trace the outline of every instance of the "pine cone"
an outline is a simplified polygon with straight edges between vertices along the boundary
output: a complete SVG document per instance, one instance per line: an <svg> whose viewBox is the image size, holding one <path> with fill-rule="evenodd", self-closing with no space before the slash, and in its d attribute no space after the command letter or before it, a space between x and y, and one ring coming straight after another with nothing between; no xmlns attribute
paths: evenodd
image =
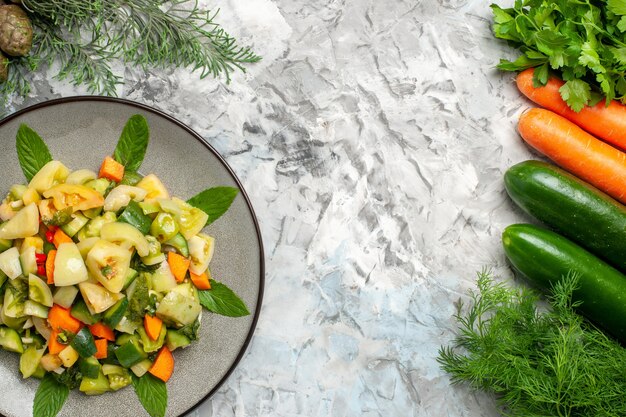
<svg viewBox="0 0 626 417"><path fill-rule="evenodd" d="M32 24L29 17L22 8L16 5L5 5L0 7L0 49L7 54L13 56L26 56L32 47L33 31Z"/></svg>

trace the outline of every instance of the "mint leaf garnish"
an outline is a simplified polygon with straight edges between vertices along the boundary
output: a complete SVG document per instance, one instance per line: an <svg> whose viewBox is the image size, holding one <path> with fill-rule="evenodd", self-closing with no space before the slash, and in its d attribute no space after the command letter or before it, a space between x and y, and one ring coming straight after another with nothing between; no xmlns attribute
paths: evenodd
<svg viewBox="0 0 626 417"><path fill-rule="evenodd" d="M125 166L125 169L131 171L137 171L143 161L149 141L149 128L146 119L141 115L133 115L127 122L123 130L113 154L115 160Z"/></svg>
<svg viewBox="0 0 626 417"><path fill-rule="evenodd" d="M38 134L32 129L25 124L21 124L18 130L16 138L16 146L19 163L26 178L29 182L44 165L53 159L47 146Z"/></svg>
<svg viewBox="0 0 626 417"><path fill-rule="evenodd" d="M211 288L210 290L203 290L199 291L200 304L208 310L221 315L232 317L242 317L250 314L244 302L227 286L214 280L210 280Z"/></svg>
<svg viewBox="0 0 626 417"><path fill-rule="evenodd" d="M50 373L46 373L39 386L34 398L33 413L33 417L55 417L62 408L69 394L69 388L65 385L58 383Z"/></svg>
<svg viewBox="0 0 626 417"><path fill-rule="evenodd" d="M132 383L139 400L146 411L152 417L164 417L167 407L167 388L165 382L155 377L148 373L146 373L140 378L132 374Z"/></svg>
<svg viewBox="0 0 626 417"><path fill-rule="evenodd" d="M238 189L231 187L215 187L204 190L188 200L186 201L193 206L200 209L209 215L206 225L207 225L213 222L227 211L238 193Z"/></svg>

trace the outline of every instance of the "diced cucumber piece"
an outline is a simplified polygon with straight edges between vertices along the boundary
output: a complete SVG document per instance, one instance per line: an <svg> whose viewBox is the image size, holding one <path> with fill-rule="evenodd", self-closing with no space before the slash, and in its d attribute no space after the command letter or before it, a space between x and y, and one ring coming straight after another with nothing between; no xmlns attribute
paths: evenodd
<svg viewBox="0 0 626 417"><path fill-rule="evenodd" d="M15 247L13 247L1 253L0 254L0 270L6 274L10 279L14 279L22 274L22 269L20 261L20 255L18 249Z"/></svg>
<svg viewBox="0 0 626 417"><path fill-rule="evenodd" d="M127 274L126 281L122 289L123 291L127 289L133 281L137 278L138 274L138 273L135 269L129 268Z"/></svg>
<svg viewBox="0 0 626 417"><path fill-rule="evenodd" d="M91 170L87 169L80 169L69 174L65 181L67 184L82 185L88 182L97 178L97 174Z"/></svg>
<svg viewBox="0 0 626 417"><path fill-rule="evenodd" d="M72 307L70 312L71 316L88 325L92 325L96 323L100 320L101 316L100 314L92 314L89 310L85 302L82 298L78 298Z"/></svg>
<svg viewBox="0 0 626 417"><path fill-rule="evenodd" d="M87 358L80 358L79 368L82 375L87 378L96 379L101 371L101 366L99 362L95 357L92 356Z"/></svg>
<svg viewBox="0 0 626 417"><path fill-rule="evenodd" d="M0 288L2 287L8 278L8 277L1 269L0 271Z"/></svg>
<svg viewBox="0 0 626 417"><path fill-rule="evenodd" d="M79 290L76 286L66 286L62 287L58 287L55 291L53 298L53 302L65 308L71 308L77 295Z"/></svg>
<svg viewBox="0 0 626 417"><path fill-rule="evenodd" d="M116 391L127 386L131 384L132 381L130 373L125 369L121 367L117 367L121 371L112 373L107 376L108 377L109 385L111 390ZM103 365L106 366L115 366L113 365Z"/></svg>
<svg viewBox="0 0 626 417"><path fill-rule="evenodd" d="M166 335L167 331L166 326L162 326L159 336L156 341L151 340L143 327L139 327L136 332L140 335L143 347L143 350L147 353L155 352L159 350L163 345Z"/></svg>
<svg viewBox="0 0 626 417"><path fill-rule="evenodd" d="M118 332L127 333L127 334L131 334L135 333L135 332L141 324L130 321L125 315L115 328Z"/></svg>
<svg viewBox="0 0 626 417"><path fill-rule="evenodd" d="M134 186L144 177L136 172L126 170L122 179L119 184L122 185L127 185Z"/></svg>
<svg viewBox="0 0 626 417"><path fill-rule="evenodd" d="M139 336L135 334L121 334L123 335L119 335L116 339L115 344L120 346L125 344L129 342L133 343L138 346L139 344Z"/></svg>
<svg viewBox="0 0 626 417"><path fill-rule="evenodd" d="M32 316L42 318L47 318L48 314L49 308L41 304L31 300L26 300L24 304L24 314L28 316Z"/></svg>
<svg viewBox="0 0 626 417"><path fill-rule="evenodd" d="M99 178L87 182L83 185L94 190L98 192L104 196L104 195L109 187L110 183L110 181L104 178Z"/></svg>
<svg viewBox="0 0 626 417"><path fill-rule="evenodd" d="M163 253L159 252L158 254L154 255L150 255L146 257L141 258L142 263L143 263L148 266L150 266L158 264L163 262L167 259Z"/></svg>
<svg viewBox="0 0 626 417"><path fill-rule="evenodd" d="M171 271L167 262L163 262L156 271L155 270L151 277L151 281L152 289L157 292L166 292L176 287L177 283L175 278Z"/></svg>
<svg viewBox="0 0 626 417"><path fill-rule="evenodd" d="M105 376L108 376L112 374L116 374L121 375L125 374L125 369L122 367L118 365L109 364L105 364L103 365L102 366L102 371Z"/></svg>
<svg viewBox="0 0 626 417"><path fill-rule="evenodd" d="M191 344L191 340L186 336L177 330L173 329L168 329L165 340L166 345L170 351L174 351L178 348L183 348Z"/></svg>
<svg viewBox="0 0 626 417"><path fill-rule="evenodd" d="M90 219L93 219L99 216L103 210L102 207L98 207L90 209L86 210L83 210L83 215ZM85 229L80 229L83 230Z"/></svg>
<svg viewBox="0 0 626 417"><path fill-rule="evenodd" d="M148 371L152 366L152 362L148 359L146 359L141 361L130 367L131 370L136 376L140 378L141 377L148 372Z"/></svg>
<svg viewBox="0 0 626 417"><path fill-rule="evenodd" d="M77 234L79 230L80 230L89 222L89 218L88 218L80 213L75 213L72 220L68 223L60 227L70 238Z"/></svg>
<svg viewBox="0 0 626 417"><path fill-rule="evenodd" d="M150 215L156 214L160 211L160 207L157 201L152 200L154 201L147 202L145 201L138 203L144 214L149 216Z"/></svg>
<svg viewBox="0 0 626 417"><path fill-rule="evenodd" d="M79 390L87 395L99 395L104 393L110 390L108 380L101 371L96 378L83 377L80 385Z"/></svg>
<svg viewBox="0 0 626 417"><path fill-rule="evenodd" d="M76 350L81 357L86 358L94 355L97 351L93 337L91 333L87 327L83 327L73 338L71 342L71 346Z"/></svg>
<svg viewBox="0 0 626 417"><path fill-rule="evenodd" d="M147 354L137 345L130 341L120 346L116 351L115 349L115 355L122 366L127 368L147 358Z"/></svg>
<svg viewBox="0 0 626 417"><path fill-rule="evenodd" d="M105 312L103 318L103 322L112 328L115 328L122 319L125 313L128 308L128 299L125 297L121 299L114 305Z"/></svg>
<svg viewBox="0 0 626 417"><path fill-rule="evenodd" d="M134 201L130 201L118 218L118 221L126 223L134 227L138 230L144 235L149 233L152 220L150 217L145 214L138 203Z"/></svg>
<svg viewBox="0 0 626 417"><path fill-rule="evenodd" d="M35 346L30 346L21 354L19 368L24 378L28 378L34 375L37 370L40 366L40 362L46 349L36 349Z"/></svg>
<svg viewBox="0 0 626 417"><path fill-rule="evenodd" d="M8 239L0 239L0 252L3 252L9 249L13 246L13 241Z"/></svg>
<svg viewBox="0 0 626 417"><path fill-rule="evenodd" d="M33 274L29 274L28 283L29 290L28 295L29 299L42 305L48 307L52 307L54 300L52 292L46 282L37 276ZM67 308L66 306L61 304L62 306Z"/></svg>
<svg viewBox="0 0 626 417"><path fill-rule="evenodd" d="M23 345L20 337L17 331L8 327L0 326L0 346L6 350L19 353L23 353L24 351Z"/></svg>

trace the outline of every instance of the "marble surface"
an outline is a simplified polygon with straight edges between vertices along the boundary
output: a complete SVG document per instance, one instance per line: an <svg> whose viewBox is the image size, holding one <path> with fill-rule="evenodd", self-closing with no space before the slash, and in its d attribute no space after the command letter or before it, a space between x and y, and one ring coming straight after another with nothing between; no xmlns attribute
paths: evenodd
<svg viewBox="0 0 626 417"><path fill-rule="evenodd" d="M220 22L244 42L250 42L264 59L245 74L236 74L230 85L181 70L144 72L118 66L126 81L118 95L159 108L185 122L210 141L234 168L252 199L262 228L267 264L265 299L256 333L242 362L223 387L192 416L242 417L247 416L321 417L368 416L498 416L493 397L452 386L435 361L439 347L452 339L454 303L473 287L476 271L489 266L504 280L510 277L500 245L500 233L507 224L526 219L507 198L501 181L504 170L514 163L533 156L521 142L514 128L518 115L530 105L518 95L512 76L493 69L500 57L513 57L515 52L491 36L489 3L479 0L213 0L202 4L221 8ZM38 74L32 97L12 101L9 111L51 98L82 94L86 91L50 79L48 74Z"/></svg>

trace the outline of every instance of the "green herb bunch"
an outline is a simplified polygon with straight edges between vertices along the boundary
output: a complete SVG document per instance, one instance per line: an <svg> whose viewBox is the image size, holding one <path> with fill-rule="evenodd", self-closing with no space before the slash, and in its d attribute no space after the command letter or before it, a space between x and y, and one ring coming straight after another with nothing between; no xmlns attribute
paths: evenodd
<svg viewBox="0 0 626 417"><path fill-rule="evenodd" d="M244 64L256 62L261 59L250 48L241 46L215 21L216 13L200 9L196 0L22 0L22 5L32 22L34 33L32 50L28 56L10 59L8 63L8 80L0 85L0 94L6 97L15 92L25 96L30 90L31 72L46 65L58 68L57 79L66 79L76 85L85 84L91 93L115 95L116 87L123 80L110 68L113 60L121 60L127 64L145 69L175 67L188 68L199 73L201 79L209 75L224 76L230 82L230 75L236 68L245 71Z"/></svg>
<svg viewBox="0 0 626 417"><path fill-rule="evenodd" d="M562 97L574 111L578 111L585 105L594 105L604 97L608 100L616 99L626 102L626 0L558 0L554 1L534 0L516 0L513 8L504 9L495 4L491 6L494 14L493 30L496 37L507 40L523 54L513 62L502 59L497 68L508 71L518 71L535 67L534 80L536 86L547 84L550 69L554 71L567 82L561 89Z"/></svg>
<svg viewBox="0 0 626 417"><path fill-rule="evenodd" d="M481 272L478 278L478 292L470 292L471 302L467 307L460 303L456 317L459 327L453 346L440 348L438 360L444 370L450 374L453 383L468 383L472 388L495 393L504 415L525 417L542 416L577 417L626 416L626 350L573 311L577 305L571 301L572 293L577 287L577 276L567 276L555 286L549 299L550 310L543 312L537 310L539 295L527 289L511 288L495 282L488 272Z"/></svg>

